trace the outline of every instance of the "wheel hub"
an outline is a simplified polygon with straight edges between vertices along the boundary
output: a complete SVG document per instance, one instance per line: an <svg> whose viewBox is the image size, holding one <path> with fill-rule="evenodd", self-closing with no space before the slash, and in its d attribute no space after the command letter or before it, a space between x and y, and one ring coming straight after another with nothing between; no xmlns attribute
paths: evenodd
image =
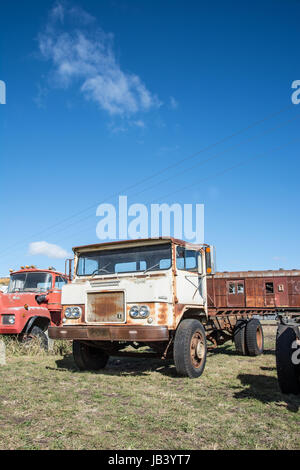
<svg viewBox="0 0 300 470"><path fill-rule="evenodd" d="M200 332L196 331L191 340L191 350L190 348L191 359L193 364L196 368L200 367L204 358L205 354L205 349L202 336Z"/></svg>
<svg viewBox="0 0 300 470"><path fill-rule="evenodd" d="M196 350L196 354L199 359L202 359L204 355L204 348L203 344L199 341L197 343Z"/></svg>

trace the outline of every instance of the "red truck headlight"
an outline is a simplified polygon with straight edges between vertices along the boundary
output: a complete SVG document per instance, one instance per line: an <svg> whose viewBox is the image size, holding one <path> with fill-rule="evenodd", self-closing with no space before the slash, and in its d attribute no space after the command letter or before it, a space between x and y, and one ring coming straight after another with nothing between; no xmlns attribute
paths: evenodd
<svg viewBox="0 0 300 470"><path fill-rule="evenodd" d="M11 325L15 324L15 315L10 315L6 314L8 315L2 315L2 324L5 325Z"/></svg>

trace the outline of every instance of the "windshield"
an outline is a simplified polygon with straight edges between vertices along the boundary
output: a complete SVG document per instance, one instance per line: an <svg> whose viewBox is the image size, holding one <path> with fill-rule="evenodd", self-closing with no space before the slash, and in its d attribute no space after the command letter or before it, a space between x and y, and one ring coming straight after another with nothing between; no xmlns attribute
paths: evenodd
<svg viewBox="0 0 300 470"><path fill-rule="evenodd" d="M8 289L8 293L17 292L24 292L28 291L39 292L44 292L50 290L52 287L52 277L50 273L30 272L25 272L23 273L13 274L11 277Z"/></svg>
<svg viewBox="0 0 300 470"><path fill-rule="evenodd" d="M171 268L171 244L156 244L158 245L125 248L110 250L104 250L96 252L84 253L79 256L77 270L77 276L94 275L103 275L107 274L150 271L165 270Z"/></svg>

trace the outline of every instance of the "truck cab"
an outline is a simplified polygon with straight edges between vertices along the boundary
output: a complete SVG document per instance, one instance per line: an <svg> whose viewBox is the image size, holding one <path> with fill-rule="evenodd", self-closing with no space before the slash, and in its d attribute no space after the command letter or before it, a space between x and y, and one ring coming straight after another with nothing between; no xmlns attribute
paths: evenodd
<svg viewBox="0 0 300 470"><path fill-rule="evenodd" d="M177 370L180 374L195 377L200 376L204 368L206 357L206 334L204 325L208 322L206 283L206 276L212 272L212 249L207 245L196 245L168 237L163 237L156 239L134 240L106 243L77 247L73 249L75 256L75 276L73 282L63 287L62 294L63 319L60 327L49 327L49 337L53 339L73 339L73 352L75 361L80 369L97 369L104 367L110 355L133 355L130 351L121 351L129 345L136 349L147 345L160 357L166 358L173 353ZM182 341L188 344L188 350L182 345Z"/></svg>
<svg viewBox="0 0 300 470"><path fill-rule="evenodd" d="M33 266L27 266L11 272L9 285L6 293L0 293L0 334L5 335L17 335L23 341L29 341L32 337L37 336L41 341L43 346L46 348L48 344L47 332L49 325L59 325L61 322L61 291L63 286L70 281L67 275L56 271L51 267L45 270L39 269Z"/></svg>

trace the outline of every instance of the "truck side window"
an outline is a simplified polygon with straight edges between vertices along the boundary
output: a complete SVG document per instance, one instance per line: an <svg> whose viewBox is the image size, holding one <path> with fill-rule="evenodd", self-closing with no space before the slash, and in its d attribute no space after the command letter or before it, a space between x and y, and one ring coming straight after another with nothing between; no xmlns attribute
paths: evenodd
<svg viewBox="0 0 300 470"><path fill-rule="evenodd" d="M99 264L99 260L96 258L87 258L84 256L80 256L78 262L78 266L77 270L80 275L85 275L86 273L90 275L97 271L100 267Z"/></svg>
<svg viewBox="0 0 300 470"><path fill-rule="evenodd" d="M198 270L198 252L193 250L187 250L183 247L177 247L176 264L178 269L183 270L193 271L197 272Z"/></svg>
<svg viewBox="0 0 300 470"><path fill-rule="evenodd" d="M55 288L57 289L61 289L63 285L67 283L67 281L63 278L60 276L56 276L55 281Z"/></svg>

